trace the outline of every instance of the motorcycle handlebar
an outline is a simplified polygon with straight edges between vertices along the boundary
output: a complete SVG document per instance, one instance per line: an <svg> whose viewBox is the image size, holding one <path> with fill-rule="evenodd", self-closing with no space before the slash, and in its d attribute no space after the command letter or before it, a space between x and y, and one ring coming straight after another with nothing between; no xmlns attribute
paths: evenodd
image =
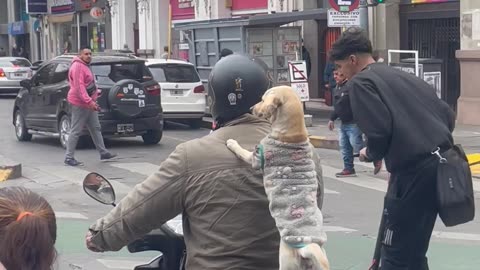
<svg viewBox="0 0 480 270"><path fill-rule="evenodd" d="M153 231L141 238L133 242L128 245L128 251L132 253L136 253L146 251L153 251L151 250L160 251L163 255L163 259L162 264L165 264L166 269L178 269L179 265L179 262L181 262L185 252L185 245L183 235L178 234L176 233L166 225L162 225L159 229Z"/></svg>

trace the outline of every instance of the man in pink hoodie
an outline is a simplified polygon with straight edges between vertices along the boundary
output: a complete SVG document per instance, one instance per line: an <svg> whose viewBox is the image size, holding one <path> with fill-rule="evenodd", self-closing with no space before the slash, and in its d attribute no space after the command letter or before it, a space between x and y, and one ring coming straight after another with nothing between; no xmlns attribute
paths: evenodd
<svg viewBox="0 0 480 270"><path fill-rule="evenodd" d="M71 106L71 130L68 139L65 162L66 165L75 166L83 165L83 163L78 161L74 158L74 153L80 136L85 126L87 127L94 143L97 149L100 153L100 160L106 160L116 157L116 154L112 154L106 149L101 132L101 128L98 116L99 107L96 101L98 96L98 92L93 74L89 66L92 59L92 54L89 47L81 48L79 56L73 59L69 72L69 78L70 88L67 99Z"/></svg>

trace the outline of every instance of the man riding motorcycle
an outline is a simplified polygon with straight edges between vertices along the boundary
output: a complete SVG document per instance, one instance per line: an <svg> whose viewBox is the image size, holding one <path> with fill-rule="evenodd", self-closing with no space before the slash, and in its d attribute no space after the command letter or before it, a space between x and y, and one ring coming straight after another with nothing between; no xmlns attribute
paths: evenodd
<svg viewBox="0 0 480 270"><path fill-rule="evenodd" d="M262 95L270 86L266 71L257 61L245 56L231 55L220 60L212 70L209 80L208 98L216 130L207 136L180 144L176 149L161 165L159 170L133 189L111 212L91 226L87 235L86 243L88 248L96 252L117 251L130 242L144 235L182 213L183 223L183 230L187 253L186 269L239 269L250 270L259 269L278 270L279 234L269 210L267 197L264 189L262 172L253 170L251 166L237 158L226 146L227 139L235 139L244 147L253 151L255 145L270 132L270 125L267 120L258 118L250 114L250 108L261 100ZM319 184L318 201L320 209L323 201L323 185L321 168L318 156L314 154Z"/></svg>

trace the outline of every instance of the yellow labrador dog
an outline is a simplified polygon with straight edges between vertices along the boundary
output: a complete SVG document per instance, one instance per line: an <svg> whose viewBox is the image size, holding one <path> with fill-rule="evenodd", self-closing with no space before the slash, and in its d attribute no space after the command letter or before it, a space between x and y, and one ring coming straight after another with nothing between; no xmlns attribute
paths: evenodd
<svg viewBox="0 0 480 270"><path fill-rule="evenodd" d="M265 190L269 200L269 207L272 216L275 220L281 236L280 253L280 270L300 270L304 269L321 270L329 270L329 263L322 245L326 242L326 235L323 230L323 216L317 204L317 194L318 182L314 163L312 159L312 147L309 142L304 120L303 107L300 100L291 87L285 86L268 89L261 101L253 107L253 115L271 120L272 130L270 134L261 141L254 152L247 151L240 146L237 141L229 139L226 146L241 159L252 164L253 169L263 169Z"/></svg>

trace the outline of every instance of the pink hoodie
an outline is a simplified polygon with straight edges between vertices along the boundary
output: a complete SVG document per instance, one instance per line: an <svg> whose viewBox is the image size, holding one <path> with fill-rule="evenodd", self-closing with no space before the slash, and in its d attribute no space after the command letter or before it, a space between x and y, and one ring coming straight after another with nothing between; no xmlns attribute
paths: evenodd
<svg viewBox="0 0 480 270"><path fill-rule="evenodd" d="M70 68L68 78L69 76L70 89L68 93L67 99L70 104L81 107L88 108L89 104L96 101L98 96L98 89L91 98L88 94L86 88L94 79L93 74L86 63L82 61L79 57L74 57Z"/></svg>

